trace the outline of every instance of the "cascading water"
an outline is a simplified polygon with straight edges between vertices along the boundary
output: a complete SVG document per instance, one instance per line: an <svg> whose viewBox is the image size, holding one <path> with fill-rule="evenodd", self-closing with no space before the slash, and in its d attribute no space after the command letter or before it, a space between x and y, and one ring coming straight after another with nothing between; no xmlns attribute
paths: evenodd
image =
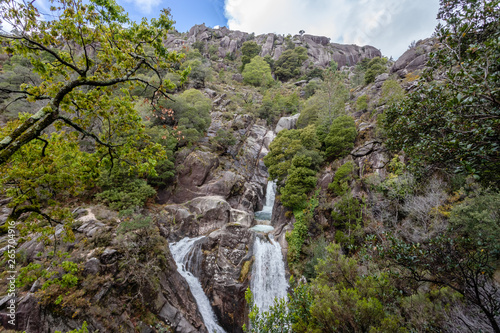
<svg viewBox="0 0 500 333"><path fill-rule="evenodd" d="M252 270L251 289L254 297L254 301L260 311L268 311L270 306L273 305L275 298L286 298L288 285L285 273L285 267L281 250L281 247L278 242L274 241L273 236L269 235L269 242L257 236L254 245L254 251L255 261Z"/></svg>
<svg viewBox="0 0 500 333"><path fill-rule="evenodd" d="M255 219L261 221L270 221L272 216L272 212L274 204L275 199L276 183L273 181L268 181L266 192L266 202L261 211L255 212Z"/></svg>
<svg viewBox="0 0 500 333"><path fill-rule="evenodd" d="M176 263L178 272L185 278L197 303L199 310L203 318L206 327L209 332L225 333L224 329L218 325L216 318L209 301L208 298L204 292L198 279L192 273L188 271L187 267L193 255L193 250L196 242L205 236L201 236L196 238L192 238L186 237L175 243L170 243L170 250Z"/></svg>
<svg viewBox="0 0 500 333"><path fill-rule="evenodd" d="M254 297L254 301L260 311L268 311L270 306L273 305L275 298L286 298L288 285L286 278L285 265L284 263L280 244L274 240L273 235L268 235L269 241L260 237L256 237L253 248L255 260L252 269L251 289ZM269 181L267 186L266 199L266 203L262 210L254 214L260 224L250 228L257 232L261 232L268 233L275 229L269 225L270 223L275 197L275 190L276 186L275 182Z"/></svg>

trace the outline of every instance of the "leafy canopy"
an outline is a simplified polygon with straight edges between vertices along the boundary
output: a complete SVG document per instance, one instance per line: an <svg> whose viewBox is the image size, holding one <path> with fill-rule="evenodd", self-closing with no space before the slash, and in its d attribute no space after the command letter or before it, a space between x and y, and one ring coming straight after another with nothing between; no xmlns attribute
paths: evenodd
<svg viewBox="0 0 500 333"><path fill-rule="evenodd" d="M385 123L389 146L395 150L403 149L410 159L411 164L416 170L423 166L444 171L469 174L486 182L491 181L498 187L500 163L500 92L499 88L500 38L500 1L455 0L441 2L439 17L445 24L437 26L436 33L440 43L438 50L431 55L430 67L408 98L400 104L387 110ZM442 78L435 80L435 73L444 74Z"/></svg>
<svg viewBox="0 0 500 333"><path fill-rule="evenodd" d="M68 193L74 195L97 178L100 166L111 168L119 163L123 167L139 174L154 173L155 165L166 158L163 147L152 142L146 133L141 119L132 102L131 90L139 86L149 89L149 100L154 108L160 99L167 97L166 91L176 87L166 76L179 66L183 56L165 49L163 42L173 23L167 11L163 11L157 19L136 23L129 20L123 10L112 0L62 0L53 2L48 16L44 17L32 3L7 0L0 3L0 19L15 28L10 32L0 32L2 51L14 56L21 56L28 59L38 80L15 87L9 86L1 89L11 100L43 104L36 113L22 115L0 130L0 186L5 194L13 198L14 215L25 210L40 213L46 205L52 205L56 194ZM176 71L182 84L190 70ZM155 77L148 79L139 73L144 70L152 71ZM38 176L45 172L46 177Z"/></svg>
<svg viewBox="0 0 500 333"><path fill-rule="evenodd" d="M264 61L264 59L256 55L245 67L242 73L243 77L243 81L247 84L249 84L257 87L262 86L268 86L272 84L273 80L271 73L271 69L268 63Z"/></svg>

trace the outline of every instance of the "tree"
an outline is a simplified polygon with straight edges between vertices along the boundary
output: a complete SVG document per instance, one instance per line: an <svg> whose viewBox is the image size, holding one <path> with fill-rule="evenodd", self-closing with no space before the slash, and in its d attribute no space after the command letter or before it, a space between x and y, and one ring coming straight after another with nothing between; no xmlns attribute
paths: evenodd
<svg viewBox="0 0 500 333"><path fill-rule="evenodd" d="M325 155L329 158L334 159L343 157L349 153L354 146L354 143L357 133L355 126L354 119L349 116L342 116L335 119L332 124L330 128L329 132L324 141L326 148Z"/></svg>
<svg viewBox="0 0 500 333"><path fill-rule="evenodd" d="M189 89L175 96L175 100L165 100L160 104L164 107L155 112L155 124L164 125L169 125L174 126L174 133L178 140L180 145L190 144L199 140L208 128L211 122L210 111L212 107L211 100L202 94L199 90L193 89ZM168 110L171 110L171 117Z"/></svg>
<svg viewBox="0 0 500 333"><path fill-rule="evenodd" d="M14 27L12 34L4 31L0 34L3 50L9 54L26 56L41 81L22 85L18 88L6 87L1 89L16 99L31 102L42 101L46 104L33 115L23 115L0 130L0 182L3 192L12 198L13 216L28 211L47 216L43 211L44 204L41 197L45 196L47 205L58 193L53 189L63 185L69 193L76 194L97 177L99 165L111 168L118 162L139 173L153 172L157 161L166 158L162 146L153 143L145 133L141 118L133 107L130 91L138 85L151 90L149 98L154 108L160 99L168 98L166 90L176 88L165 76L181 63L182 56L165 48L163 42L172 26L168 11L163 11L158 19L136 23L129 20L123 10L112 0L92 0L88 2L77 0L61 0L53 3L50 9L50 19L44 18L32 2L22 2L7 0L0 3L1 19ZM57 173L53 178L37 177L36 172L59 169L68 171ZM154 80L147 81L140 73L143 69L154 72ZM54 187L48 191L42 191L50 180ZM188 74L187 70L179 73L182 83ZM68 169L68 159L74 160L75 166Z"/></svg>
<svg viewBox="0 0 500 333"><path fill-rule="evenodd" d="M385 124L387 130L388 144L393 150L404 150L414 168L420 170L422 165L434 170L438 169L450 173L465 173L498 186L500 165L500 91L498 78L500 74L500 1L455 0L441 2L439 17L445 24L437 26L436 33L440 43L437 51L432 54L428 69L414 91L402 103L387 110Z"/></svg>
<svg viewBox="0 0 500 333"><path fill-rule="evenodd" d="M246 66L242 73L243 77L243 81L247 84L249 84L257 87L262 86L268 86L272 84L273 80L270 67L268 63L264 61L262 57L256 56Z"/></svg>
<svg viewBox="0 0 500 333"><path fill-rule="evenodd" d="M379 75L386 72L387 70L387 59L385 58L376 57L369 61L367 65L367 69L364 76L364 80L365 84L368 84L374 82L375 78Z"/></svg>
<svg viewBox="0 0 500 333"><path fill-rule="evenodd" d="M310 159L308 167L312 169L317 168L322 161L319 151L320 143L316 136L315 127L312 125L300 130L284 130L280 132L270 145L270 151L264 158L264 162L269 171L270 179L274 179L283 184L291 169L293 163L292 162L294 158L306 157ZM297 165L302 167L305 165Z"/></svg>
<svg viewBox="0 0 500 333"><path fill-rule="evenodd" d="M292 78L300 76L300 69L303 63L307 58L307 49L303 47L296 47L298 48L289 49L285 50L275 63L275 73L277 78L282 81L286 81Z"/></svg>
<svg viewBox="0 0 500 333"><path fill-rule="evenodd" d="M467 303L484 316L483 320L488 323L493 332L500 333L500 286L493 276L496 268L495 262L499 259L494 253L482 247L482 242L476 242L467 238L457 237L451 231L447 232L422 243L416 243L406 242L395 237L389 237L389 241L381 249L382 257L404 268L401 277L405 276L418 282L425 282L448 287L462 295Z"/></svg>
<svg viewBox="0 0 500 333"><path fill-rule="evenodd" d="M254 41L247 41L245 42L244 42L241 49L242 53L241 61L242 61L241 69L242 73L244 69L246 65L251 62L252 59L260 54L262 47L259 45Z"/></svg>
<svg viewBox="0 0 500 333"><path fill-rule="evenodd" d="M307 193L314 189L317 182L316 172L310 169L312 163L312 159L305 155L298 155L293 158L286 182L285 186L280 189L281 199L280 199L284 206L294 209L304 208L307 203Z"/></svg>

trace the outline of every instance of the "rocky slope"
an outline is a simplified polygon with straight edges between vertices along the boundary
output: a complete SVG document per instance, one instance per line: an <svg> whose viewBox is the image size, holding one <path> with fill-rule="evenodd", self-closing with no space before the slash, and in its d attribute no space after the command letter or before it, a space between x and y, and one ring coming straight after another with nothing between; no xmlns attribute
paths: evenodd
<svg viewBox="0 0 500 333"><path fill-rule="evenodd" d="M211 124L206 137L199 145L179 152L176 157L176 175L170 187L159 191L157 205L151 205L137 217L122 217L101 207L93 206L75 211L76 223L73 227L76 239L63 248L80 267L79 283L83 286L79 297L69 300L64 312L41 301L43 293L35 280L29 291L18 295L19 312L16 329L36 333L75 329L86 320L91 331L110 332L154 332L165 327L176 332L206 332L201 315L185 281L177 272L175 264L169 252L167 240L173 242L185 237L207 236L198 244L198 257L193 263L192 272L199 278L220 323L229 332L240 332L247 319L246 304L244 294L249 283L255 234L248 229L255 224L253 212L262 209L268 174L262 159L267 153L275 132L295 127L298 115L281 118L276 127L251 114L226 112L235 97L234 88L224 85L217 91L208 88L203 91L212 101ZM202 25L193 27L188 34L172 33L166 43L169 48L177 49L201 41L217 47L218 57L237 56L243 42L253 39L262 46L261 55L278 59L285 47L285 37L273 34L256 36L224 28L212 29ZM290 39L295 45L307 47L309 58L303 66L328 67L333 59L341 66L352 66L362 59L381 55L375 47L332 44L327 38L308 35L296 35ZM376 140L360 140L351 157L362 171L367 165L381 173L387 161L382 145ZM273 216L276 238L286 253L286 231L292 230L294 221L277 199ZM45 258L50 250L32 234L32 240L24 243L19 249L27 263L36 263ZM237 142L218 152L208 141L221 129L231 130ZM374 129L373 119L369 119L362 113L358 115L358 132L368 137ZM123 228L130 222L139 223L146 217L150 219L148 232L138 228L124 236ZM404 70L413 70L415 54L410 56L394 70L401 76ZM7 328L7 296L0 299L0 322ZM330 169L323 171L319 179L324 191L335 173ZM379 89L385 77L379 77L374 85L367 89ZM8 213L7 209L0 219L4 223ZM256 100L260 99L259 92L252 91ZM3 235L0 245L6 244ZM353 94L361 95L363 91L357 91Z"/></svg>
<svg viewBox="0 0 500 333"><path fill-rule="evenodd" d="M196 42L202 42L206 44L207 51L212 45L216 47L218 57L223 58L229 56L237 56L244 42L249 40L253 40L258 44L262 46L260 56L270 55L272 59L277 60L286 48L286 43L285 36L272 33L257 36L243 32L230 30L225 27L217 29L209 28L203 24L192 27L187 34L172 33L167 40L167 45L173 49L182 49L183 46L189 46ZM311 64L315 66L324 68L330 66L330 61L336 61L339 67L346 66L353 66L363 58L371 58L381 56L381 51L372 46L367 46L347 45L331 43L329 38L322 36L317 36L305 34L290 37L291 42L296 46L302 46L307 48L309 59L304 63L304 67L308 67Z"/></svg>

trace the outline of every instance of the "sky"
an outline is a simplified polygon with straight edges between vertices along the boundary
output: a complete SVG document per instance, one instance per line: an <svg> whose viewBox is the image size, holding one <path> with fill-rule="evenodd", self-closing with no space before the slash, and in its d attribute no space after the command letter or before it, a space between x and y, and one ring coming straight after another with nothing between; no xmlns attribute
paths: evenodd
<svg viewBox="0 0 500 333"><path fill-rule="evenodd" d="M178 31L185 32L195 25L205 23L208 27L225 26L232 30L238 30L250 33L260 34L271 33L296 35L302 29L308 34L330 37L332 42L348 44L371 45L381 50L383 55L396 59L407 50L411 42L430 37L437 23L436 18L439 6L439 0L272 0L116 0L119 4L125 8L131 19L138 21L145 17L149 18L157 17L161 9L170 7L172 16L176 22L175 26ZM39 6L45 6L48 0L35 0Z"/></svg>
<svg viewBox="0 0 500 333"><path fill-rule="evenodd" d="M331 42L362 45L371 45L381 50L383 55L396 59L406 50L411 42L430 37L437 23L436 18L440 0L270 0L117 0L126 9L132 19L138 20L145 16L151 18L163 8L171 8L172 17L176 22L175 28L181 32L188 31L193 25L204 23L209 27L226 26L230 29L259 34L269 33L290 34L295 35L302 29L308 34L324 36L331 38Z"/></svg>

